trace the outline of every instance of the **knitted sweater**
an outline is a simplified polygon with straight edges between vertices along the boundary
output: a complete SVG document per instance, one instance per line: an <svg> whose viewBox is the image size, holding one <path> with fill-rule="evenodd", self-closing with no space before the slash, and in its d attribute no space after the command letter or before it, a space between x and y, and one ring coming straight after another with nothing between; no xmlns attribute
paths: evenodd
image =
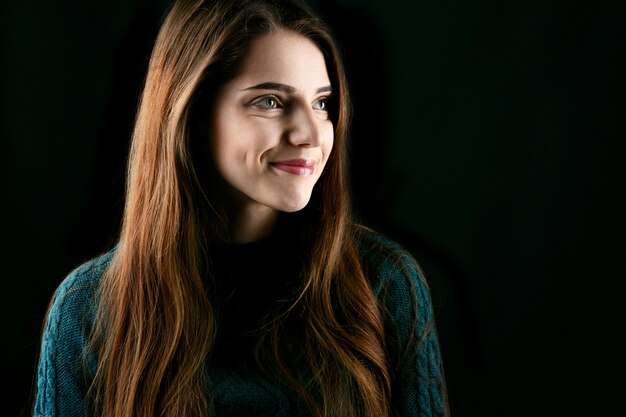
<svg viewBox="0 0 626 417"><path fill-rule="evenodd" d="M414 416L424 417L445 415L445 387L429 292L419 268L411 256L397 244L377 234L367 232L361 236L358 246L365 272L371 282L373 290L387 313L386 334L388 345L399 347L389 351L388 363L392 377L392 414L403 417ZM83 265L68 275L57 290L47 317L42 343L38 373L35 416L56 417L85 416L89 415L85 408L85 394L96 366L96 359L86 348L95 312L98 285L114 254L110 252ZM246 356L245 351L237 350L237 337L218 338L217 351L227 352L224 356L217 353L209 364L209 375L211 382L212 415L222 417L250 416L263 417L296 416L310 416L310 412L296 393L261 373L258 368L238 365L247 362L238 356ZM239 265L250 265L249 254L258 253L254 262L267 257L273 249L253 244L245 250L227 254ZM250 279L244 286L252 289L243 294L236 306L239 311L254 298L259 299L266 296L261 288L267 277L256 277L254 284ZM268 282L267 287L281 288L281 282ZM242 314L228 314L223 317L245 316L250 310L244 310ZM231 322L225 328L235 328L242 323ZM85 358L90 371L84 371Z"/></svg>

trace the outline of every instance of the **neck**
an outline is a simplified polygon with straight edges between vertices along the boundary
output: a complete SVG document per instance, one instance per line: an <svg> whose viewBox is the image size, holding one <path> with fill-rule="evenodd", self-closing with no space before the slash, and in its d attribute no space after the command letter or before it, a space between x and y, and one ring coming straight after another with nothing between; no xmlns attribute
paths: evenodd
<svg viewBox="0 0 626 417"><path fill-rule="evenodd" d="M243 207L233 211L230 220L230 230L231 242L240 244L252 242L268 236L272 233L279 214L277 210L265 206L257 205Z"/></svg>

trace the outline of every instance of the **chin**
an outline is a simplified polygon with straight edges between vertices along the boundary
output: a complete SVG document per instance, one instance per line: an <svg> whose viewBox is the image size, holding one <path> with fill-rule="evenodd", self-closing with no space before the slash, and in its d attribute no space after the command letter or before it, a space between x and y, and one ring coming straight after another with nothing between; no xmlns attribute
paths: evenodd
<svg viewBox="0 0 626 417"><path fill-rule="evenodd" d="M310 193L308 196L300 198L286 200L277 205L275 208L280 211L290 213L300 211L306 207L310 200Z"/></svg>

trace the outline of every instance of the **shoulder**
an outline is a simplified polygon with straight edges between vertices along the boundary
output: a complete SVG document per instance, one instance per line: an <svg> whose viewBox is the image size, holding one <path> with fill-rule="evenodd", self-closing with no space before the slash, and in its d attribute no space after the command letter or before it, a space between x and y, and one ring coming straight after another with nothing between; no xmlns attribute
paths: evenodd
<svg viewBox="0 0 626 417"><path fill-rule="evenodd" d="M109 267L113 254L113 250L103 255L88 261L72 271L62 282L57 289L53 298L49 314L48 325L52 325L51 320L60 316L77 310L81 310L93 303L96 291L100 283L105 272Z"/></svg>
<svg viewBox="0 0 626 417"><path fill-rule="evenodd" d="M396 242L380 234L367 229L359 229L357 236L357 246L363 268L379 301L385 320L386 346L389 364L392 375L393 407L397 415L418 415L441 416L448 415L446 408L446 391L430 293L422 270L408 251Z"/></svg>
<svg viewBox="0 0 626 417"><path fill-rule="evenodd" d="M372 287L378 296L390 284L401 285L403 281L406 284L418 284L423 290L428 291L423 272L414 257L402 245L383 235L370 229L360 226L356 232L356 246L363 268L370 279Z"/></svg>
<svg viewBox="0 0 626 417"><path fill-rule="evenodd" d="M107 270L113 256L113 250L85 263L71 272L58 287L52 299L46 321L44 338L43 342L53 342L63 344L78 337L85 336L88 331L85 327L89 324L95 312L97 290L106 270Z"/></svg>
<svg viewBox="0 0 626 417"><path fill-rule="evenodd" d="M406 325L417 326L422 329L428 327L432 318L432 308L429 288L425 277L419 265L413 256L401 245L389 238L370 229L360 226L356 232L356 238L357 248L364 272L368 278L375 294L387 311L398 322L407 321ZM411 317L417 318L417 323L408 323Z"/></svg>
<svg viewBox="0 0 626 417"><path fill-rule="evenodd" d="M88 367L93 368L93 357L83 355L86 351L96 310L96 300L98 287L112 259L113 252L109 252L84 264L73 271L64 279L55 292L46 319L44 332L42 337L37 380L37 396L35 406L35 415L82 415L83 405L82 399L86 391L86 369L84 359L88 360Z"/></svg>

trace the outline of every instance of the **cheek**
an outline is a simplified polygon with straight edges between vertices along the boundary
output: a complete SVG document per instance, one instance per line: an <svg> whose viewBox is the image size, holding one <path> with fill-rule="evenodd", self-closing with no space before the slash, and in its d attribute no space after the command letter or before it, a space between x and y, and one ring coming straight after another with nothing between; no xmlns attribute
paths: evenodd
<svg viewBox="0 0 626 417"><path fill-rule="evenodd" d="M213 158L216 165L219 171L223 174L223 171L230 166L232 166L232 162L233 156L234 151L228 147L226 143L215 141L213 148Z"/></svg>
<svg viewBox="0 0 626 417"><path fill-rule="evenodd" d="M218 115L213 125L210 138L210 144L213 155L217 164L222 165L232 163L234 160L241 159L241 154L245 147L245 141L247 134L235 117L228 114L224 115Z"/></svg>
<svg viewBox="0 0 626 417"><path fill-rule="evenodd" d="M322 136L323 140L322 145L322 151L324 155L325 160L329 160L328 159L333 148L334 142L334 128L331 123L330 127L326 125L322 131Z"/></svg>
<svg viewBox="0 0 626 417"><path fill-rule="evenodd" d="M228 160L233 151L231 148L232 144L228 137L223 130L217 127L213 131L209 139L210 143L210 148L213 159L217 166L220 167L227 163Z"/></svg>
<svg viewBox="0 0 626 417"><path fill-rule="evenodd" d="M227 122L229 118L219 112L213 115L213 118L209 132L209 146L213 159L218 166L222 165L225 160L227 159L230 152L229 146L231 145L231 141L229 139L233 134L231 131L232 125Z"/></svg>
<svg viewBox="0 0 626 417"><path fill-rule="evenodd" d="M266 124L241 121L233 123L234 118L226 123L216 123L211 140L211 147L216 164L223 170L227 170L232 171L243 167L254 170L259 166L259 161L263 158L267 151L275 146L277 137L276 130Z"/></svg>
<svg viewBox="0 0 626 417"><path fill-rule="evenodd" d="M269 123L261 118L257 123L255 119L244 126L245 132L245 139L247 146L251 152L262 152L278 145L281 137L281 130L280 126L273 123Z"/></svg>

